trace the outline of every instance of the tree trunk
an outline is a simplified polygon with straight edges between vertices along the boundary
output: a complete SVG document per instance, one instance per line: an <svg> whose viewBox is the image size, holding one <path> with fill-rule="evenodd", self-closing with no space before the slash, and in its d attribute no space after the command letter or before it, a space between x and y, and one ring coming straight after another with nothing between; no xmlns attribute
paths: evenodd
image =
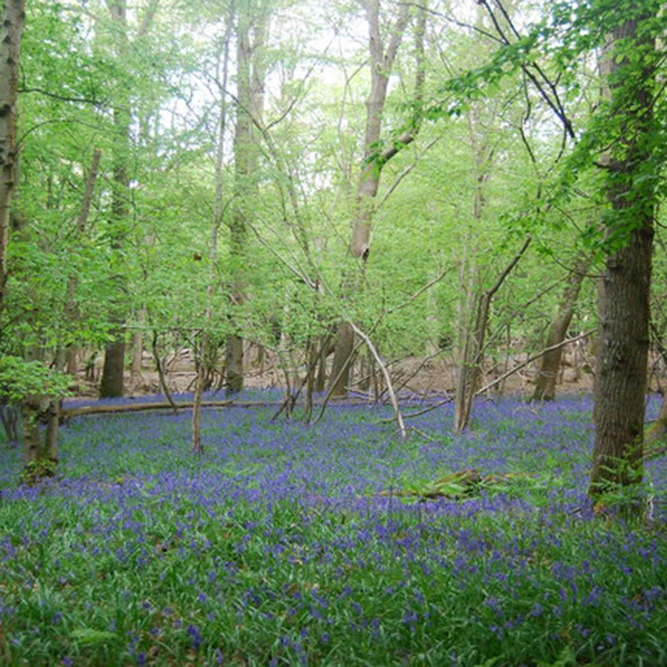
<svg viewBox="0 0 667 667"><path fill-rule="evenodd" d="M7 269L7 254L9 238L9 220L12 198L16 183L16 165L17 159L15 146L16 134L17 97L19 66L20 46L25 17L24 0L8 0L3 2L0 49L0 133L0 317L4 308L8 274Z"/></svg>
<svg viewBox="0 0 667 667"><path fill-rule="evenodd" d="M382 118L386 102L389 79L402 38L410 18L410 4L404 3L391 30L388 43L385 47L380 25L380 0L369 0L365 3L369 30L369 48L371 64L371 89L366 102L367 111L364 144L364 165L357 188L355 209L349 253L358 262L359 274L347 279L346 296L350 297L359 289L370 250L370 238L375 202L379 187L382 167L404 147L413 142L419 130L420 122L417 115L411 125L401 136L378 153L378 147L381 138ZM354 334L348 323L342 323L339 328L334 354L333 368L330 378L329 392L332 398L345 398L349 386L354 346ZM416 31L416 54L417 62L414 99L417 103L422 99L425 74L424 61L424 44L426 8L420 7Z"/></svg>
<svg viewBox="0 0 667 667"><path fill-rule="evenodd" d="M0 404L0 421L2 421L8 444L11 445L17 444L19 440L18 431L18 412L16 407L5 403L6 404Z"/></svg>
<svg viewBox="0 0 667 667"><path fill-rule="evenodd" d="M454 428L456 432L461 432L467 428L470 420L473 400L479 385L484 354L485 341L491 303L494 296L508 276L523 256L531 241L529 236L519 251L500 275L495 284L483 294L479 300L473 334L466 337L455 397L455 407Z"/></svg>
<svg viewBox="0 0 667 667"><path fill-rule="evenodd" d="M47 425L45 439L45 457L55 466L58 462L58 442L60 415L62 399L53 398L49 401L49 405L47 413Z"/></svg>
<svg viewBox="0 0 667 667"><path fill-rule="evenodd" d="M223 47L218 57L216 79L220 81L220 104L217 128L215 174L215 195L209 252L209 270L207 290L207 298L204 316L204 329L201 335L201 346L198 354L195 340L195 366L197 374L194 394L191 437L191 451L199 456L204 453L201 431L202 418L201 413L204 391L212 381L212 373L217 355L217 347L213 346L210 335L213 318L213 310L216 287L216 264L218 257L218 237L223 218L223 184L224 141L227 123L227 91L229 64L229 49L234 16L228 16ZM222 67L222 76L218 76Z"/></svg>
<svg viewBox="0 0 667 667"><path fill-rule="evenodd" d="M562 298L558 313L550 325L545 344L545 348L550 348L558 345L564 341L574 313L574 309L589 262L585 258L580 258L568 277L567 285ZM562 360L563 347L559 346L542 356L539 363L539 369L535 389L530 401L554 400L556 392L556 382Z"/></svg>
<svg viewBox="0 0 667 667"><path fill-rule="evenodd" d="M319 351L317 373L314 387L314 391L320 393L324 391L326 386L327 365L327 361L330 345L330 337L329 333L324 335L320 336L320 346Z"/></svg>
<svg viewBox="0 0 667 667"><path fill-rule="evenodd" d="M35 397L27 397L22 401L21 408L21 413L23 429L23 440L24 462L26 468L31 464L38 463L44 459L44 447L38 421L42 408L40 399Z"/></svg>
<svg viewBox="0 0 667 667"><path fill-rule="evenodd" d="M329 392L332 398L344 398L347 396L350 374L350 367L352 364L355 339L354 332L351 326L348 322L344 322L339 326L336 342L334 348L334 357L330 377L330 385Z"/></svg>
<svg viewBox="0 0 667 667"><path fill-rule="evenodd" d="M191 450L194 454L203 455L204 451L201 428L202 418L201 414L203 398L203 390L206 372L204 359L205 353L204 347L208 345L208 334L204 332L201 345L202 349L198 352L194 350L196 372L197 374L194 394L193 399L193 407L191 427Z"/></svg>
<svg viewBox="0 0 667 667"><path fill-rule="evenodd" d="M80 242L85 232L93 197L95 183L97 178L101 157L101 151L99 148L94 150L84 188L84 193L76 225L77 236ZM76 295L78 284L77 274L74 272L69 276L66 301L64 310L68 320L67 325L72 326L77 319L78 311L76 300ZM68 373L76 376L78 351L75 345L68 345L66 352L66 365Z"/></svg>
<svg viewBox="0 0 667 667"><path fill-rule="evenodd" d="M128 169L131 136L130 132L131 120L130 99L129 95L123 95L116 102L113 110L114 132L112 194L110 228L111 250L116 257L116 261L120 263L121 251L125 243L127 220L129 214L128 197L130 179ZM111 398L124 396L125 318L124 314L125 288L125 279L120 271L112 277L114 296L110 309L109 320L112 325L110 333L111 339L105 346L105 356L100 391L100 398ZM128 46L127 0L107 0L110 16L117 30L115 45L117 59L121 61L125 59L129 50Z"/></svg>
<svg viewBox="0 0 667 667"><path fill-rule="evenodd" d="M266 67L266 42L268 35L269 14L267 6L253 11L246 7L239 7L237 18L237 111L234 141L234 152L236 203L232 211L230 226L230 263L233 274L230 292L231 314L230 319L231 331L227 337L225 370L227 391L234 393L241 391L244 385L244 344L238 320L233 311L243 305L246 298L245 275L247 268L247 240L251 201L257 186L260 154L256 126L261 124L263 114Z"/></svg>
<svg viewBox="0 0 667 667"><path fill-rule="evenodd" d="M648 26L651 15L645 10L643 16L627 19L612 32L605 64L611 98L610 104L615 126L620 127L619 134L606 157L605 174L607 178L606 193L611 211L605 222L608 243L613 244L605 263L599 298L600 337L596 368L594 421L596 428L589 494L596 496L616 487L639 484L643 473L643 431L649 343L649 305L657 173L662 166L654 163L653 156L657 130L653 115L653 88L655 80L655 39L638 35L639 26ZM639 57L628 58L628 42L634 42L632 52ZM622 43L622 53L616 50Z"/></svg>
<svg viewBox="0 0 667 667"><path fill-rule="evenodd" d="M113 341L109 342L105 347L105 351L103 368L100 389L100 398L111 398L122 397L124 393L124 372L125 344L122 330L116 329L113 335Z"/></svg>
<svg viewBox="0 0 667 667"><path fill-rule="evenodd" d="M138 316L138 323L141 328L132 332L132 349L131 372L131 376L134 378L140 378L143 366L144 338L144 327L146 323L146 318L147 312L145 306L142 306L139 311Z"/></svg>

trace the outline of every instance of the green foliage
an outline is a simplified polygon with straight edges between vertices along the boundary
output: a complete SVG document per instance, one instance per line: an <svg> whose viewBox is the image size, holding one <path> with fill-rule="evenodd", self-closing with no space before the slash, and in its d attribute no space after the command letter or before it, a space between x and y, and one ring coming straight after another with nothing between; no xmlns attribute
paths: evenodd
<svg viewBox="0 0 667 667"><path fill-rule="evenodd" d="M29 397L60 398L69 394L70 379L62 374L53 371L40 361L25 361L24 359L8 355L1 355L0 360L0 398L14 405L20 405L23 400Z"/></svg>
<svg viewBox="0 0 667 667"><path fill-rule="evenodd" d="M383 118L383 135L393 141L409 124L422 123L419 138L384 166L363 293L355 300L342 299L341 275L361 277L360 267L348 256L349 224L355 214L354 193L364 161L360 153L368 90L365 33L323 53L314 36L333 38L328 26L356 24L364 17L356 3L266 3L282 30L269 36L264 134L258 137L260 159L251 180L258 186L251 201L242 202L251 223L242 262L247 300L232 306L227 295L239 267L231 263L229 222L235 199L232 133L236 110L227 93L220 94L222 38L233 15L233 2L160 4L147 31L140 29L149 3L140 3L128 16L129 49L120 54L118 28L110 21L106 2L89 2L86 14L64 4L35 0L29 12L22 51L21 178L14 209L24 225L12 233L3 349L19 356L28 344L52 354L64 345L101 347L108 337L111 311L131 326L139 325L137 314L146 307L150 326L190 345L195 332L207 326L213 338L223 340L232 326L248 339L271 346L279 328L287 355L298 352L310 338L326 332L340 317L350 317L370 330L382 355L421 354L439 338L456 340L467 290L485 290L513 254L517 239L532 234L539 257L527 256L494 302L492 329L507 325L507 340L523 335L533 345L555 308L556 294L520 309L582 246L599 257L625 241L633 213L605 213L603 190L609 176L593 165L625 128L613 109L599 98L599 80L590 56L620 20L639 15L653 4L604 1L585 3L557 2L534 11L511 7L519 32L506 31L504 43L442 23L437 13L430 14L425 101L411 99L415 64L406 37L399 53ZM215 200L216 129L223 104L227 114L222 180L223 212L215 260L208 259ZM638 201L665 188L660 175L666 143L658 131L650 140L651 155L632 185ZM89 221L83 236L74 229L87 170L95 147L104 150ZM551 107L528 75L534 75L574 126L574 136L565 145ZM129 212L119 221L112 210L114 171L121 162L131 182L120 194ZM636 73L643 65L644 52L621 40L616 53ZM120 107L130 122L130 140L120 150L113 111ZM641 21L641 37L657 33L665 18ZM452 272L412 302L411 297L450 265ZM68 312L67 284L76 277L75 316ZM484 205L478 220L471 213L480 183ZM396 8L390 3L382 6L383 28L390 24ZM213 276L214 293L210 305L206 289ZM600 220L613 230L603 240ZM113 279L121 274L125 285L120 291ZM656 112L663 118L662 100L657 99ZM231 62L230 89L237 75ZM209 304L215 317L204 317Z"/></svg>
<svg viewBox="0 0 667 667"><path fill-rule="evenodd" d="M19 485L30 487L36 486L46 479L50 479L56 476L57 468L57 462L49 459L41 458L40 459L29 461L23 469L19 477Z"/></svg>

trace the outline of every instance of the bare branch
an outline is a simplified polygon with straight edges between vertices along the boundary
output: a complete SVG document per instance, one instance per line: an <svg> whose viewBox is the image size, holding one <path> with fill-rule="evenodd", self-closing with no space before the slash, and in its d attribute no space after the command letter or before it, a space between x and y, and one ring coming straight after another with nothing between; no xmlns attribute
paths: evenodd
<svg viewBox="0 0 667 667"><path fill-rule="evenodd" d="M507 277L515 267L522 257L530 244L532 240L532 236L528 236L523 245L515 256L503 271L494 285L486 292L485 297L490 300L500 287Z"/></svg>
<svg viewBox="0 0 667 667"><path fill-rule="evenodd" d="M591 330L573 338L568 339L544 349L540 352L530 357L525 361L517 365L480 389L476 391L474 395L478 396L488 391L506 379L537 359L552 351L556 350L569 344L577 342L586 338L593 334L595 330Z"/></svg>
<svg viewBox="0 0 667 667"><path fill-rule="evenodd" d="M100 106L106 104L106 100L82 97L76 97L66 96L51 92L39 87L22 87L17 91L22 94L36 93L55 99L66 102L89 104L95 106Z"/></svg>
<svg viewBox="0 0 667 667"><path fill-rule="evenodd" d="M389 394L394 411L400 434L404 439L406 436L406 431L404 421L400 409L396 395L394 391L390 376L386 367L369 337L357 326L350 320L347 321L354 331L364 342L372 354L379 366L385 379L387 390Z"/></svg>

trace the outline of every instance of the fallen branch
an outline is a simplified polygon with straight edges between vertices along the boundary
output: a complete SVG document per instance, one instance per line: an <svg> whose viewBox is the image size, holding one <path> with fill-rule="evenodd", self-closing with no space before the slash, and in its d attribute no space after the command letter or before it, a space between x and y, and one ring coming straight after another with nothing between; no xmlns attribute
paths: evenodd
<svg viewBox="0 0 667 667"><path fill-rule="evenodd" d="M92 405L75 408L63 408L61 411L61 418L66 419L82 415L133 412L153 410L174 410L173 404L166 401L159 402L135 403L119 405ZM224 400L216 401L202 401L202 407L228 407L233 405L237 406L242 405L231 400ZM175 403L178 408L193 408L194 402L192 401Z"/></svg>
<svg viewBox="0 0 667 667"><path fill-rule="evenodd" d="M387 390L389 394L397 423L402 437L406 438L406 431L404 421L400 409L397 398L392 386L391 378L387 369L369 337L351 321L348 322L354 331L365 343L379 365L385 379Z"/></svg>

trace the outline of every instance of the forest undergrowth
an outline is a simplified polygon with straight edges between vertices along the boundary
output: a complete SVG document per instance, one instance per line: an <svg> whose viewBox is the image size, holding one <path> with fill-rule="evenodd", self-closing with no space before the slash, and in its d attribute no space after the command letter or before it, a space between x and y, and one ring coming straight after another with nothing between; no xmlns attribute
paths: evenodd
<svg viewBox="0 0 667 667"><path fill-rule="evenodd" d="M513 398L479 401L471 429L454 436L450 406L408 419L409 439L397 437L389 408L380 406L331 406L320 423L307 426L297 419L271 421L272 406L211 409L204 412L204 457L189 453L190 414L142 413L76 417L61 429L59 477L33 487L15 485L21 468L20 450L0 445L0 664L7 665L659 665L667 664L667 464L665 456L647 462L644 481L646 504L641 517L624 520L607 507L592 505L585 494L592 450L591 399L580 395L533 407ZM266 391L245 397L267 399Z"/></svg>

